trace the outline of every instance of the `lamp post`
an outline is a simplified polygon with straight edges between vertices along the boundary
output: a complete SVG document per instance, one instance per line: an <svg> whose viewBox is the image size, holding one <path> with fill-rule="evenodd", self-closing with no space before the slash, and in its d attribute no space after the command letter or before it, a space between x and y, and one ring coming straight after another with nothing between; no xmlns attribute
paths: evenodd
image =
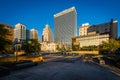
<svg viewBox="0 0 120 80"><path fill-rule="evenodd" d="M18 57L18 52L17 43L15 46L16 55L15 53L16 61L17 63Z"/></svg>
<svg viewBox="0 0 120 80"><path fill-rule="evenodd" d="M98 42L99 41L98 49L98 53L100 53L100 36L99 36L98 40L99 38Z"/></svg>
<svg viewBox="0 0 120 80"><path fill-rule="evenodd" d="M28 43L31 44L31 41L29 39Z"/></svg>

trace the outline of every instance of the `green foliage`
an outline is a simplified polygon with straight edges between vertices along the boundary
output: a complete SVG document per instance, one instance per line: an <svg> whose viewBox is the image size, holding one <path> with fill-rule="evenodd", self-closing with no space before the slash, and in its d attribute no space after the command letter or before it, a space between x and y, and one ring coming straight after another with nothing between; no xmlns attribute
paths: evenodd
<svg viewBox="0 0 120 80"><path fill-rule="evenodd" d="M40 43L39 45L38 40L34 39L33 39L26 41L22 46L22 50L23 50L29 55L36 52L40 52Z"/></svg>
<svg viewBox="0 0 120 80"><path fill-rule="evenodd" d="M100 51L104 51L113 52L117 50L119 47L120 49L120 40L116 40L112 39L107 42L102 42L102 44L100 46Z"/></svg>
<svg viewBox="0 0 120 80"><path fill-rule="evenodd" d="M98 46L92 45L90 46L84 46L79 50L86 51L97 51L98 50Z"/></svg>
<svg viewBox="0 0 120 80"><path fill-rule="evenodd" d="M4 27L4 26L5 25L0 23L0 54L7 53L8 53L12 52L13 48L12 47L12 41L6 39L7 36L10 35L9 32L10 34L9 30Z"/></svg>
<svg viewBox="0 0 120 80"><path fill-rule="evenodd" d="M67 48L68 51L71 51L71 47L69 45Z"/></svg>
<svg viewBox="0 0 120 80"><path fill-rule="evenodd" d="M63 50L59 47L59 46L58 44L56 49L59 51Z"/></svg>
<svg viewBox="0 0 120 80"><path fill-rule="evenodd" d="M21 47L19 46L18 45L17 51L21 51Z"/></svg>
<svg viewBox="0 0 120 80"><path fill-rule="evenodd" d="M8 34L9 36L9 30L4 27L4 26L5 25L0 23L0 37L4 38L5 39Z"/></svg>
<svg viewBox="0 0 120 80"><path fill-rule="evenodd" d="M59 51L71 51L71 47L69 46L66 47L65 45L60 45L62 46L59 45L58 44L56 49Z"/></svg>
<svg viewBox="0 0 120 80"><path fill-rule="evenodd" d="M73 45L72 48L73 51L79 51L80 49L79 45Z"/></svg>
<svg viewBox="0 0 120 80"><path fill-rule="evenodd" d="M65 45L62 45L61 49L64 51L65 49L66 51L65 46Z"/></svg>

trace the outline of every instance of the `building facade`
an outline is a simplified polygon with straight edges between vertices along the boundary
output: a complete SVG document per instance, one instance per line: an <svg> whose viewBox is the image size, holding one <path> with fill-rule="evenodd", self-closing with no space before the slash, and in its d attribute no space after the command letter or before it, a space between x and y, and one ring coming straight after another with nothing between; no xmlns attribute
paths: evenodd
<svg viewBox="0 0 120 80"><path fill-rule="evenodd" d="M0 25L4 26L4 28L9 30L9 35L6 36L6 40L7 39L13 42L14 40L14 28L13 27L6 24L0 23Z"/></svg>
<svg viewBox="0 0 120 80"><path fill-rule="evenodd" d="M117 39L118 37L118 21L114 21L112 20L109 22L96 25L94 25L90 26L87 30L88 34L93 33L93 32L97 34L109 34L110 38L113 39Z"/></svg>
<svg viewBox="0 0 120 80"><path fill-rule="evenodd" d="M30 38L30 30L26 30L26 39L29 40Z"/></svg>
<svg viewBox="0 0 120 80"><path fill-rule="evenodd" d="M26 26L20 23L19 23L15 25L14 34L14 40L17 39L19 40L17 41L26 40Z"/></svg>
<svg viewBox="0 0 120 80"><path fill-rule="evenodd" d="M84 23L86 24L82 24L82 25L79 29L79 36L84 36L88 35L87 29L90 27L89 23Z"/></svg>
<svg viewBox="0 0 120 80"><path fill-rule="evenodd" d="M51 43L47 42L42 42L41 45L41 51L50 52L56 52L57 50L57 44L52 42Z"/></svg>
<svg viewBox="0 0 120 80"><path fill-rule="evenodd" d="M100 34L96 34L94 35L80 36L79 36L72 38L72 44L75 45L79 45L80 47L87 46L96 46L100 45L103 41L108 41L109 39L109 34L105 34L99 35Z"/></svg>
<svg viewBox="0 0 120 80"><path fill-rule="evenodd" d="M49 25L47 24L46 24L44 29L43 30L42 38L42 42L52 42L52 32Z"/></svg>
<svg viewBox="0 0 120 80"><path fill-rule="evenodd" d="M38 41L38 31L35 29L31 29L30 32L30 39L37 39Z"/></svg>
<svg viewBox="0 0 120 80"><path fill-rule="evenodd" d="M59 44L70 45L71 45L72 39L72 37L76 36L77 30L76 32L77 24L77 15L75 7L74 7L67 9L61 12L54 15L54 41Z"/></svg>

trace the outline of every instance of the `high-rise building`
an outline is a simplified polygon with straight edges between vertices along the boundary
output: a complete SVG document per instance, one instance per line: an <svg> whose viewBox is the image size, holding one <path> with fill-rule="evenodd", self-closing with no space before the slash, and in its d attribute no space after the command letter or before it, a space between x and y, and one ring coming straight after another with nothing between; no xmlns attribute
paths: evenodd
<svg viewBox="0 0 120 80"><path fill-rule="evenodd" d="M113 39L117 39L118 37L118 21L114 21L112 20L109 22L96 25L93 25L91 26L87 29L88 35L92 33L91 32L93 33L94 31L97 35L97 33L100 34L109 34L110 38Z"/></svg>
<svg viewBox="0 0 120 80"><path fill-rule="evenodd" d="M76 29L77 25L77 15L75 7L74 7L67 9L61 12L54 15L54 28L55 26L54 30L55 28L54 33L54 41L59 44L62 44L67 46L71 45L72 39L72 37L76 36L77 30L76 32L77 27Z"/></svg>
<svg viewBox="0 0 120 80"><path fill-rule="evenodd" d="M15 25L14 34L14 39L18 39L18 41L25 40L26 40L26 26L20 23L19 23Z"/></svg>
<svg viewBox="0 0 120 80"><path fill-rule="evenodd" d="M84 36L87 35L87 30L89 27L90 26L89 23L84 23L86 24L82 24L82 25L79 29L79 34L80 36Z"/></svg>
<svg viewBox="0 0 120 80"><path fill-rule="evenodd" d="M38 31L35 29L31 29L30 32L30 39L38 39Z"/></svg>
<svg viewBox="0 0 120 80"><path fill-rule="evenodd" d="M42 38L42 42L51 42L52 40L52 32L49 25L47 23L45 27L43 30Z"/></svg>
<svg viewBox="0 0 120 80"><path fill-rule="evenodd" d="M26 39L29 40L30 38L30 30L26 30Z"/></svg>

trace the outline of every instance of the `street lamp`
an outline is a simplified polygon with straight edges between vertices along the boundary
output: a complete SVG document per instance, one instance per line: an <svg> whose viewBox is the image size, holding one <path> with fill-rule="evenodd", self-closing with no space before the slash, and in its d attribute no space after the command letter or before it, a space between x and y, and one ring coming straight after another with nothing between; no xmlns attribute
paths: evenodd
<svg viewBox="0 0 120 80"><path fill-rule="evenodd" d="M16 61L17 63L18 56L17 58L18 52L17 43L15 46L16 55L15 53Z"/></svg>
<svg viewBox="0 0 120 80"><path fill-rule="evenodd" d="M31 44L31 41L29 39L28 43Z"/></svg>

